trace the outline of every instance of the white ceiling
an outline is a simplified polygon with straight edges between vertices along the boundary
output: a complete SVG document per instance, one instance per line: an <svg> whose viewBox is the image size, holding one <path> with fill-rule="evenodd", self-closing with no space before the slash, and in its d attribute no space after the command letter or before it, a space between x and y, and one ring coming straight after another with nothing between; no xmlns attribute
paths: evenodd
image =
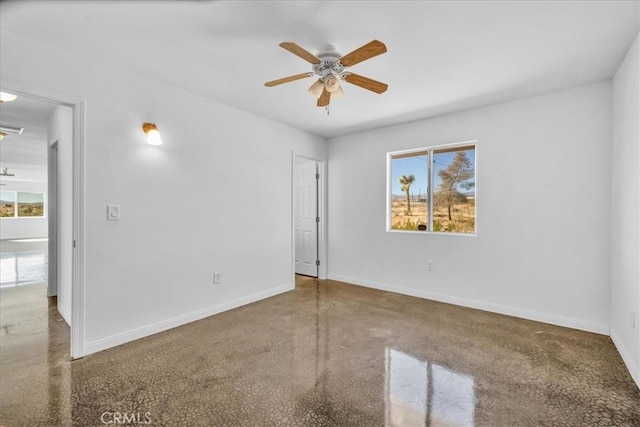
<svg viewBox="0 0 640 427"><path fill-rule="evenodd" d="M14 181L31 182L47 182L47 120L57 106L51 103L20 96L14 101L0 104L0 124L25 128L21 135L7 134L0 143L0 167L9 169L9 173L14 174L14 177L1 177L2 183Z"/></svg>
<svg viewBox="0 0 640 427"><path fill-rule="evenodd" d="M173 1L3 2L0 6L2 31L10 31L74 52L89 59L132 69L144 75L256 114L326 137L417 119L611 78L639 30L640 1L356 1L342 2L318 1ZM325 44L332 44L344 54L374 39L385 42L389 52L354 66L352 71L389 84L389 90L381 96L344 82L345 96L332 103L330 116L305 92L314 79L301 80L266 89L264 81L310 71L310 64L277 46L282 41L293 41L315 54Z"/></svg>

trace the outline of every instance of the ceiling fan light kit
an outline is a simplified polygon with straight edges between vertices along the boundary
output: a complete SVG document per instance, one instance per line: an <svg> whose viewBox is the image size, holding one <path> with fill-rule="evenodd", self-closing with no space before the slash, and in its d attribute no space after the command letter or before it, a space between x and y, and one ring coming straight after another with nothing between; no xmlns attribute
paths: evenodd
<svg viewBox="0 0 640 427"><path fill-rule="evenodd" d="M24 129L23 127L19 126L0 125L0 132L4 133L5 135L8 134L15 134L20 135L23 133Z"/></svg>
<svg viewBox="0 0 640 427"><path fill-rule="evenodd" d="M328 107L331 99L337 99L345 94L340 82L342 80L379 94L384 92L389 88L387 84L346 71L348 67L386 52L386 46L378 40L374 40L344 56L337 52L333 45L328 45L322 48L318 54L314 55L292 42L282 42L280 46L312 64L312 72L299 74L267 82L265 86L270 87L313 76L318 76L318 80L309 87L308 92L317 99L317 106L326 108L329 114Z"/></svg>
<svg viewBox="0 0 640 427"><path fill-rule="evenodd" d="M335 91L331 92L330 91L332 100L333 99L337 99L341 98L344 94L344 91L342 87L340 85Z"/></svg>
<svg viewBox="0 0 640 427"><path fill-rule="evenodd" d="M324 87L324 82L320 79L319 79L315 82L314 82L308 90L311 95L318 99L322 93L323 90L325 86Z"/></svg>
<svg viewBox="0 0 640 427"><path fill-rule="evenodd" d="M23 127L19 127L4 125L0 125L0 140L1 140L6 136L10 134L20 135L23 133L24 129Z"/></svg>
<svg viewBox="0 0 640 427"><path fill-rule="evenodd" d="M337 77L333 75L329 75L323 80L325 80L324 84L325 88L328 92L332 93L336 91L340 88L340 84Z"/></svg>
<svg viewBox="0 0 640 427"><path fill-rule="evenodd" d="M3 168L1 172L0 171L0 176L13 177L16 175L8 172L8 168Z"/></svg>

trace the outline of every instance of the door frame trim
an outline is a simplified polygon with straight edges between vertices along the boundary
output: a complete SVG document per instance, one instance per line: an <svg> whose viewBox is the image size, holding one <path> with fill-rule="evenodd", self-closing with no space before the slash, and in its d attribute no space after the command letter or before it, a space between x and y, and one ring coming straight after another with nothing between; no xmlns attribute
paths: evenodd
<svg viewBox="0 0 640 427"><path fill-rule="evenodd" d="M318 259L321 263L318 267L318 279L322 280L327 279L327 206L326 202L327 198L327 165L326 160L318 159L297 153L292 149L291 164L291 268L292 286L295 287L295 218L294 214L295 204L296 159L302 159L315 162L318 166L318 172L320 176L318 183L318 214L320 218L318 225Z"/></svg>
<svg viewBox="0 0 640 427"><path fill-rule="evenodd" d="M3 89L14 94L73 108L73 164L72 168L73 184L73 219L72 217L74 247L72 259L72 281L71 292L72 303L70 345L70 355L73 360L85 356L85 247L85 142L86 130L85 125L86 99L49 89L5 79L2 83Z"/></svg>
<svg viewBox="0 0 640 427"><path fill-rule="evenodd" d="M48 255L47 296L50 297L58 294L58 268L59 262L58 251L59 212L58 173L58 149L59 135L54 136L47 141L47 196L48 236Z"/></svg>

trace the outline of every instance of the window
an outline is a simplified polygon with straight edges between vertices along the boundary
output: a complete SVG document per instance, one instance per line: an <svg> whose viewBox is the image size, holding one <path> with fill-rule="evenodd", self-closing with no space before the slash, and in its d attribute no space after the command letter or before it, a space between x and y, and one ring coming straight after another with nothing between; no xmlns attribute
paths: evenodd
<svg viewBox="0 0 640 427"><path fill-rule="evenodd" d="M475 180L476 147L473 142L390 153L388 157L389 194L388 201L388 230L447 233L476 234L476 203Z"/></svg>
<svg viewBox="0 0 640 427"><path fill-rule="evenodd" d="M44 198L44 193L5 191L0 191L0 217L4 218L27 217L45 217Z"/></svg>
<svg viewBox="0 0 640 427"><path fill-rule="evenodd" d="M12 191L0 191L0 203L1 209L0 214L2 218L8 217L12 218L16 216L16 193Z"/></svg>

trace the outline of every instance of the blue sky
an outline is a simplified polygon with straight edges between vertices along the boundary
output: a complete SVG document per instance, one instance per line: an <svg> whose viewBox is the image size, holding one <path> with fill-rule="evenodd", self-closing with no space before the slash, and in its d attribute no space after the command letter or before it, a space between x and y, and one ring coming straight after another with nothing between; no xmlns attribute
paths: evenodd
<svg viewBox="0 0 640 427"><path fill-rule="evenodd" d="M415 180L411 186L410 193L415 195L422 194L426 194L428 181L427 176L427 168L428 156L425 155L402 158L392 160L391 166L392 194L397 195L403 195L399 181L399 176L414 174ZM436 190L440 186L441 180L438 175L438 171L447 167L454 159L456 152L447 152L443 153L436 153L434 156L434 186ZM475 164L475 150L466 150L467 155L473 167Z"/></svg>
<svg viewBox="0 0 640 427"><path fill-rule="evenodd" d="M428 161L428 156L422 156L410 157L395 159L393 159L391 165L392 194L397 195L403 195L404 193L401 189L402 186L399 182L399 177L403 175L408 175L412 174L415 176L415 180L410 189L410 194L426 194L428 185L427 173Z"/></svg>
<svg viewBox="0 0 640 427"><path fill-rule="evenodd" d="M36 193L18 192L18 203L43 203L44 198L44 194L42 193Z"/></svg>
<svg viewBox="0 0 640 427"><path fill-rule="evenodd" d="M15 192L9 191L0 191L0 200L4 202L15 202Z"/></svg>

